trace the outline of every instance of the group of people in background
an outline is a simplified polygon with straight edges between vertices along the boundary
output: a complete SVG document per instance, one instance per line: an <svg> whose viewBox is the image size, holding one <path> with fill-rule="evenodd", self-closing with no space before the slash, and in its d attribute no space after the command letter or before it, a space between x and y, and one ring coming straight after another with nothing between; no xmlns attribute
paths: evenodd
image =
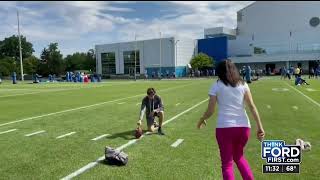
<svg viewBox="0 0 320 180"><path fill-rule="evenodd" d="M247 66L243 66L243 67L240 71L241 76L242 74L242 79L246 81L248 83L252 83L250 82L255 81L259 80L259 79L262 75L263 74L263 70L259 69L256 70L252 69L251 68L249 65L245 65Z"/></svg>
<svg viewBox="0 0 320 180"><path fill-rule="evenodd" d="M83 72L74 72L76 73L70 72L66 72L66 81L69 82L81 82L88 83L90 78L91 82L101 82L101 75L95 73L92 75L88 75L87 73Z"/></svg>

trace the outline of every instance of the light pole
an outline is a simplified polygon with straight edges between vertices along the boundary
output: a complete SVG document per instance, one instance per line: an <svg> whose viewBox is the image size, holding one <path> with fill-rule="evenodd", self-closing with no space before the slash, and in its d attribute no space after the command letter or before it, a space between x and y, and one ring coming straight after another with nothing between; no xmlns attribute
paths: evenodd
<svg viewBox="0 0 320 180"><path fill-rule="evenodd" d="M20 59L21 76L21 80L24 81L23 67L22 58L21 42L20 28L19 17L19 11L17 11L18 28L19 43L19 47Z"/></svg>
<svg viewBox="0 0 320 180"><path fill-rule="evenodd" d="M161 79L161 73L162 75L161 71L161 67L162 55L161 41L161 31L159 32L160 36L160 65L159 70L160 68L160 74L159 72L160 76L159 79Z"/></svg>
<svg viewBox="0 0 320 180"><path fill-rule="evenodd" d="M176 40L172 39L170 40L173 44L175 49L175 70L177 66L177 43L181 40Z"/></svg>
<svg viewBox="0 0 320 180"><path fill-rule="evenodd" d="M136 39L137 37L135 32L135 59L134 72L134 77L136 82L136 53L137 49L136 51L137 42Z"/></svg>
<svg viewBox="0 0 320 180"><path fill-rule="evenodd" d="M169 40L172 42L175 47L175 66L177 66L177 43L181 40L171 40L173 39Z"/></svg>

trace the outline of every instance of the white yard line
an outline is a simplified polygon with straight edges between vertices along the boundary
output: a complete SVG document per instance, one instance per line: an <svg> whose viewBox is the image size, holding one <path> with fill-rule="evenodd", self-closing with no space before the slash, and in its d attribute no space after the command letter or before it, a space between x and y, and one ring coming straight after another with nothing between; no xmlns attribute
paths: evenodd
<svg viewBox="0 0 320 180"><path fill-rule="evenodd" d="M307 99L319 107L320 107L320 104L308 96L303 93L297 89L293 87L287 83L286 83L288 86L297 92L302 95Z"/></svg>
<svg viewBox="0 0 320 180"><path fill-rule="evenodd" d="M126 103L124 102L119 102L121 103L117 103L120 105Z"/></svg>
<svg viewBox="0 0 320 180"><path fill-rule="evenodd" d="M9 130L1 132L0 131L0 135L3 134L15 131L18 129L10 129L12 130Z"/></svg>
<svg viewBox="0 0 320 180"><path fill-rule="evenodd" d="M294 110L298 110L298 107L297 106L293 106L292 107Z"/></svg>
<svg viewBox="0 0 320 180"><path fill-rule="evenodd" d="M174 106L176 106L180 105L180 103L178 103Z"/></svg>
<svg viewBox="0 0 320 180"><path fill-rule="evenodd" d="M101 135L90 140L96 141L105 137L107 137L111 135L109 134L105 134Z"/></svg>
<svg viewBox="0 0 320 180"><path fill-rule="evenodd" d="M266 106L268 107L266 108L271 109L271 106L269 105Z"/></svg>
<svg viewBox="0 0 320 180"><path fill-rule="evenodd" d="M145 92L144 94L140 94L123 98L121 98L109 101L102 102L90 105L78 107L78 108L69 109L61 111L45 114L37 116L35 116L18 120L5 123L1 124L0 123L0 127L3 126L9 125L11 124L18 123L31 120L37 119L41 118L65 113L75 111L82 109L86 109L98 106L115 102L120 101L127 99L133 98L145 95ZM194 83L190 83L190 84L179 86L178 86L171 88L160 90L158 91L166 91L183 87L193 84Z"/></svg>
<svg viewBox="0 0 320 180"><path fill-rule="evenodd" d="M185 139L179 139L170 146L172 147L176 147L180 145L184 140Z"/></svg>
<svg viewBox="0 0 320 180"><path fill-rule="evenodd" d="M35 133L26 134L25 136L27 137L35 135L40 134L45 132L45 130L40 130L42 131L33 132Z"/></svg>
<svg viewBox="0 0 320 180"><path fill-rule="evenodd" d="M63 138L67 136L70 136L76 133L77 132L71 132L57 137L55 138L58 139Z"/></svg>
<svg viewBox="0 0 320 180"><path fill-rule="evenodd" d="M68 180L73 178L77 176L94 167L99 164L100 161L104 160L105 156L102 156L97 159L97 160L86 165L79 169L61 179L64 180ZM170 122L176 119L182 115L188 112L202 104L208 100L209 99L206 99L202 101L193 106L186 110L182 112L171 118L163 123L163 125L165 125ZM134 139L129 141L116 149L120 151L129 146L136 143L139 140L143 138L146 134L150 134L150 132L147 132L138 139Z"/></svg>

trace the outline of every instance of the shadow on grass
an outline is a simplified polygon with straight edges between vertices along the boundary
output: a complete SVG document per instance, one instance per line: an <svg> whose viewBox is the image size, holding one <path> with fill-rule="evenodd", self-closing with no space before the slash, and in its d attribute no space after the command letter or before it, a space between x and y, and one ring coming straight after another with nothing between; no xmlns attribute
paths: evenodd
<svg viewBox="0 0 320 180"><path fill-rule="evenodd" d="M135 136L135 129L133 130L122 132L116 133L111 135L111 136L106 137L109 139L111 139L122 138L126 140L131 140L136 139ZM143 130L143 134L146 136L154 134L156 134L156 131L151 133L145 133L149 131L146 130Z"/></svg>
<svg viewBox="0 0 320 180"><path fill-rule="evenodd" d="M99 161L97 162L102 165L106 165L112 167L124 167L128 165L124 165L116 164L116 163L104 160Z"/></svg>
<svg viewBox="0 0 320 180"><path fill-rule="evenodd" d="M121 132L110 135L112 136L110 136L106 138L111 139L122 138L126 140L130 140L135 139L135 130L131 130L129 131Z"/></svg>

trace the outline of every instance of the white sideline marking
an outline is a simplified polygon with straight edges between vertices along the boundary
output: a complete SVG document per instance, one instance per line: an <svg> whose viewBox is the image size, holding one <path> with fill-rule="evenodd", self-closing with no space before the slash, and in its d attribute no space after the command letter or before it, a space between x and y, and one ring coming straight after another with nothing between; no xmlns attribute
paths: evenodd
<svg viewBox="0 0 320 180"><path fill-rule="evenodd" d="M145 92L144 94L140 94L128 97L103 102L90 105L80 107L76 108L70 109L65 110L42 115L26 118L19 120L9 122L1 124L0 123L0 128L1 126L5 126L7 125L31 120L54 115L59 114L65 113L67 112L76 111L82 109L87 109L93 107L102 105L119 101L131 98L139 97L140 96L145 95ZM192 84L194 83L190 83L185 85L179 86L178 86L171 88L160 90L158 91L166 91L178 88L187 86Z"/></svg>
<svg viewBox="0 0 320 180"><path fill-rule="evenodd" d="M61 179L62 180L68 180L73 178L77 176L94 167L99 164L100 161L104 160L105 156L102 156L97 159L97 160L86 165L72 173L68 175ZM180 116L188 112L197 107L208 100L208 98L200 102L186 110L182 112L168 120L163 123L163 125L164 125L174 120ZM120 151L129 146L133 144L137 141L141 139L146 135L150 134L150 132L147 132L138 139L135 139L131 140L127 143L117 148L117 150L121 150Z"/></svg>
<svg viewBox="0 0 320 180"><path fill-rule="evenodd" d="M57 137L55 138L58 139L68 136L75 134L77 132L71 132Z"/></svg>
<svg viewBox="0 0 320 180"><path fill-rule="evenodd" d="M266 106L268 107L266 108L271 109L271 106L269 105Z"/></svg>
<svg viewBox="0 0 320 180"><path fill-rule="evenodd" d="M298 110L298 107L297 106L293 106L292 107L294 110Z"/></svg>
<svg viewBox="0 0 320 180"><path fill-rule="evenodd" d="M46 132L44 131L46 130L42 130L40 131L35 132L33 133L27 134L24 136L28 137L42 133Z"/></svg>
<svg viewBox="0 0 320 180"><path fill-rule="evenodd" d="M317 90L310 88L306 88L307 91L312 92L317 91Z"/></svg>
<svg viewBox="0 0 320 180"><path fill-rule="evenodd" d="M286 83L288 86L294 90L299 93L312 102L319 107L320 107L320 104L312 99L312 98L309 97L297 89L293 87L287 83Z"/></svg>
<svg viewBox="0 0 320 180"><path fill-rule="evenodd" d="M78 88L79 86L75 85L76 86L54 86L60 88L66 88L64 89L57 89L53 90L41 89L41 91L25 93L17 94L8 95L0 96L0 98L5 97L10 97L19 96L35 94L41 93L54 92L65 91L74 90L87 89L99 87L106 87L105 85L93 86L88 87L84 86L80 86L81 87L79 88ZM52 86L45 86L46 88L50 88ZM70 87L77 87L77 88L68 88ZM37 90L35 89L29 89L32 90Z"/></svg>
<svg viewBox="0 0 320 180"><path fill-rule="evenodd" d="M90 140L96 141L105 137L110 136L110 134L104 134L102 135L92 139Z"/></svg>
<svg viewBox="0 0 320 180"><path fill-rule="evenodd" d="M120 105L126 103L124 102L119 102L121 103L117 103Z"/></svg>
<svg viewBox="0 0 320 180"><path fill-rule="evenodd" d="M185 139L179 139L170 146L172 147L176 147L180 145L184 140Z"/></svg>
<svg viewBox="0 0 320 180"><path fill-rule="evenodd" d="M180 105L180 103L177 103L176 106Z"/></svg>
<svg viewBox="0 0 320 180"><path fill-rule="evenodd" d="M3 131L5 132L0 132L0 135L3 134L15 131L18 129L10 129L12 130Z"/></svg>

